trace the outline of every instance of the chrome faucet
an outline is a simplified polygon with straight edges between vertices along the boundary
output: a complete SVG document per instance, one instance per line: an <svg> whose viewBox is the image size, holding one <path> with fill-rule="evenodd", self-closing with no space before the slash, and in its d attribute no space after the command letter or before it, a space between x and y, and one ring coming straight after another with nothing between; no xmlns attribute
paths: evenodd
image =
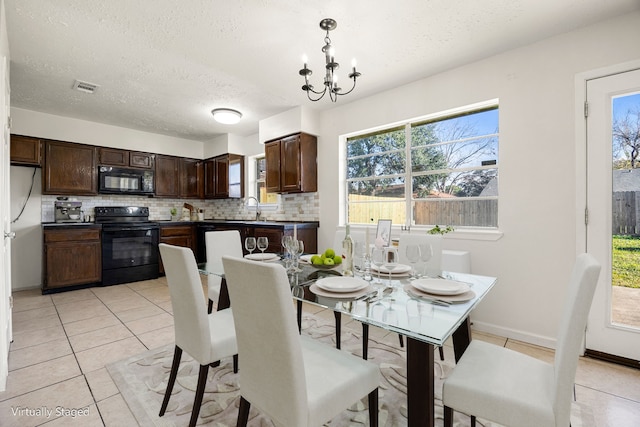
<svg viewBox="0 0 640 427"><path fill-rule="evenodd" d="M245 202L247 202L251 199L255 200L256 204L256 219L254 220L258 221L260 219L261 213L260 205L259 201L256 197L252 196L250 196L245 199ZM247 206L249 206L248 203Z"/></svg>

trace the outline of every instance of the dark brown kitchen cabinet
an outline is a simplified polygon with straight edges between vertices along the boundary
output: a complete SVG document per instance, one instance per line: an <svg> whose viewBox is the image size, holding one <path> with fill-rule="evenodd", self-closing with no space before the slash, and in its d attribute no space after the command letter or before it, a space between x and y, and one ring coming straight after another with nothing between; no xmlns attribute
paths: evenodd
<svg viewBox="0 0 640 427"><path fill-rule="evenodd" d="M99 150L99 159L98 161L100 165L146 169L152 169L154 165L154 154L120 149L101 147Z"/></svg>
<svg viewBox="0 0 640 427"><path fill-rule="evenodd" d="M155 181L156 179L155 194L158 197L179 197L180 192L179 171L179 158L173 156L157 155L155 165Z"/></svg>
<svg viewBox="0 0 640 427"><path fill-rule="evenodd" d="M253 231L253 235L256 239L259 237L268 237L268 248L264 252L279 253L283 251L282 244L282 239L285 231L281 228L276 228L254 227L252 231ZM254 253L260 253L257 247Z"/></svg>
<svg viewBox="0 0 640 427"><path fill-rule="evenodd" d="M42 177L43 183L42 194L77 195L97 195L97 147L88 145L47 140L45 146L44 167Z"/></svg>
<svg viewBox="0 0 640 427"><path fill-rule="evenodd" d="M204 162L204 180L205 184L204 193L204 198L240 198L244 197L244 156L233 154L227 154L208 159Z"/></svg>
<svg viewBox="0 0 640 427"><path fill-rule="evenodd" d="M203 184L203 160L185 158L180 158L180 171L179 175L180 185L180 197L187 198L203 198L204 185Z"/></svg>
<svg viewBox="0 0 640 427"><path fill-rule="evenodd" d="M266 192L287 193L313 192L317 191L317 137L303 133L298 133L265 143L266 174Z"/></svg>
<svg viewBox="0 0 640 427"><path fill-rule="evenodd" d="M157 155L155 161L155 175L156 183L155 194L157 197L190 198L203 198L203 186L202 182L203 172L203 160L161 155Z"/></svg>
<svg viewBox="0 0 640 427"><path fill-rule="evenodd" d="M160 243L164 243L176 246L187 247L193 250L195 255L196 247L196 233L195 235L196 228L192 225L164 225L160 227L160 237L159 239ZM162 261L160 258L159 267L160 274L164 272Z"/></svg>
<svg viewBox="0 0 640 427"><path fill-rule="evenodd" d="M62 229L44 230L43 282L42 293L47 293L67 287L97 283L101 281L101 250L100 227L91 228L79 227L75 229L66 228Z"/></svg>
<svg viewBox="0 0 640 427"><path fill-rule="evenodd" d="M27 136L15 135L11 135L10 140L10 163L13 165L30 166L34 166L38 167L42 166L42 145L43 143L41 139Z"/></svg>

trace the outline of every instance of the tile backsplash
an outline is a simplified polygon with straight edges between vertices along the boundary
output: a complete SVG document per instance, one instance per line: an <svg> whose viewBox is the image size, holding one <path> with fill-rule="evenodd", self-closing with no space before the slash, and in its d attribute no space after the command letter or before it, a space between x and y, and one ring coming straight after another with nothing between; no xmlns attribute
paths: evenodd
<svg viewBox="0 0 640 427"><path fill-rule="evenodd" d="M188 203L198 209L204 209L205 219L225 219L246 220L255 219L255 209L246 207L243 199L224 199L216 200L152 198L143 196L100 195L96 196L70 196L69 201L82 201L82 209L85 215L94 216L94 207L99 206L145 206L150 208L150 220L167 220L171 218L170 209L175 207L179 212L184 203ZM277 221L319 221L319 200L318 193L282 194L277 210L263 209L261 219ZM42 195L42 222L54 222L54 204L56 196Z"/></svg>

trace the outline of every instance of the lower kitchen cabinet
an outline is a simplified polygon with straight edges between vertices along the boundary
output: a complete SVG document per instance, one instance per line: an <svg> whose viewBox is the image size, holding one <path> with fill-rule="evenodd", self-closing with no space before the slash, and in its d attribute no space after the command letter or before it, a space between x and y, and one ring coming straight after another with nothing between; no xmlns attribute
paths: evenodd
<svg viewBox="0 0 640 427"><path fill-rule="evenodd" d="M44 229L43 281L42 288L43 293L53 292L66 287L99 283L101 279L101 250L100 227L92 228L79 227L75 229L65 228L58 228L50 230Z"/></svg>
<svg viewBox="0 0 640 427"><path fill-rule="evenodd" d="M193 250L195 254L196 249L195 226L191 225L162 225L160 228L160 243L164 243L176 246L187 247ZM159 266L159 270L161 274L165 274L161 257L160 259Z"/></svg>

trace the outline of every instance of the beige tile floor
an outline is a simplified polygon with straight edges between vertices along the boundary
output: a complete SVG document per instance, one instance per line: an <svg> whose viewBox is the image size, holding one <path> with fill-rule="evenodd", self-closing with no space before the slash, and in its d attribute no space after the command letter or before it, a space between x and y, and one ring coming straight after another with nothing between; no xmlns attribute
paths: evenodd
<svg viewBox="0 0 640 427"><path fill-rule="evenodd" d="M173 320L168 289L164 278L102 288L93 288L43 296L39 290L15 292L14 297L13 324L14 339L9 356L9 373L6 391L0 393L0 426L136 426L136 421L105 368L108 364L159 346L173 343ZM581 357L576 377L576 394L578 401L591 406L598 427L635 427L640 425L640 370L615 365ZM553 351L500 337L476 333L473 337L497 343L547 361L553 360ZM25 408L46 408L54 410L54 414L18 415ZM397 343L396 335L372 327L371 336L390 339ZM84 410L80 413L56 414L56 407ZM311 311L327 316L328 320L333 321L333 314L313 307L306 307ZM360 328L358 323L350 324L349 319L343 316L344 328ZM447 357L452 359L452 348L445 346Z"/></svg>

